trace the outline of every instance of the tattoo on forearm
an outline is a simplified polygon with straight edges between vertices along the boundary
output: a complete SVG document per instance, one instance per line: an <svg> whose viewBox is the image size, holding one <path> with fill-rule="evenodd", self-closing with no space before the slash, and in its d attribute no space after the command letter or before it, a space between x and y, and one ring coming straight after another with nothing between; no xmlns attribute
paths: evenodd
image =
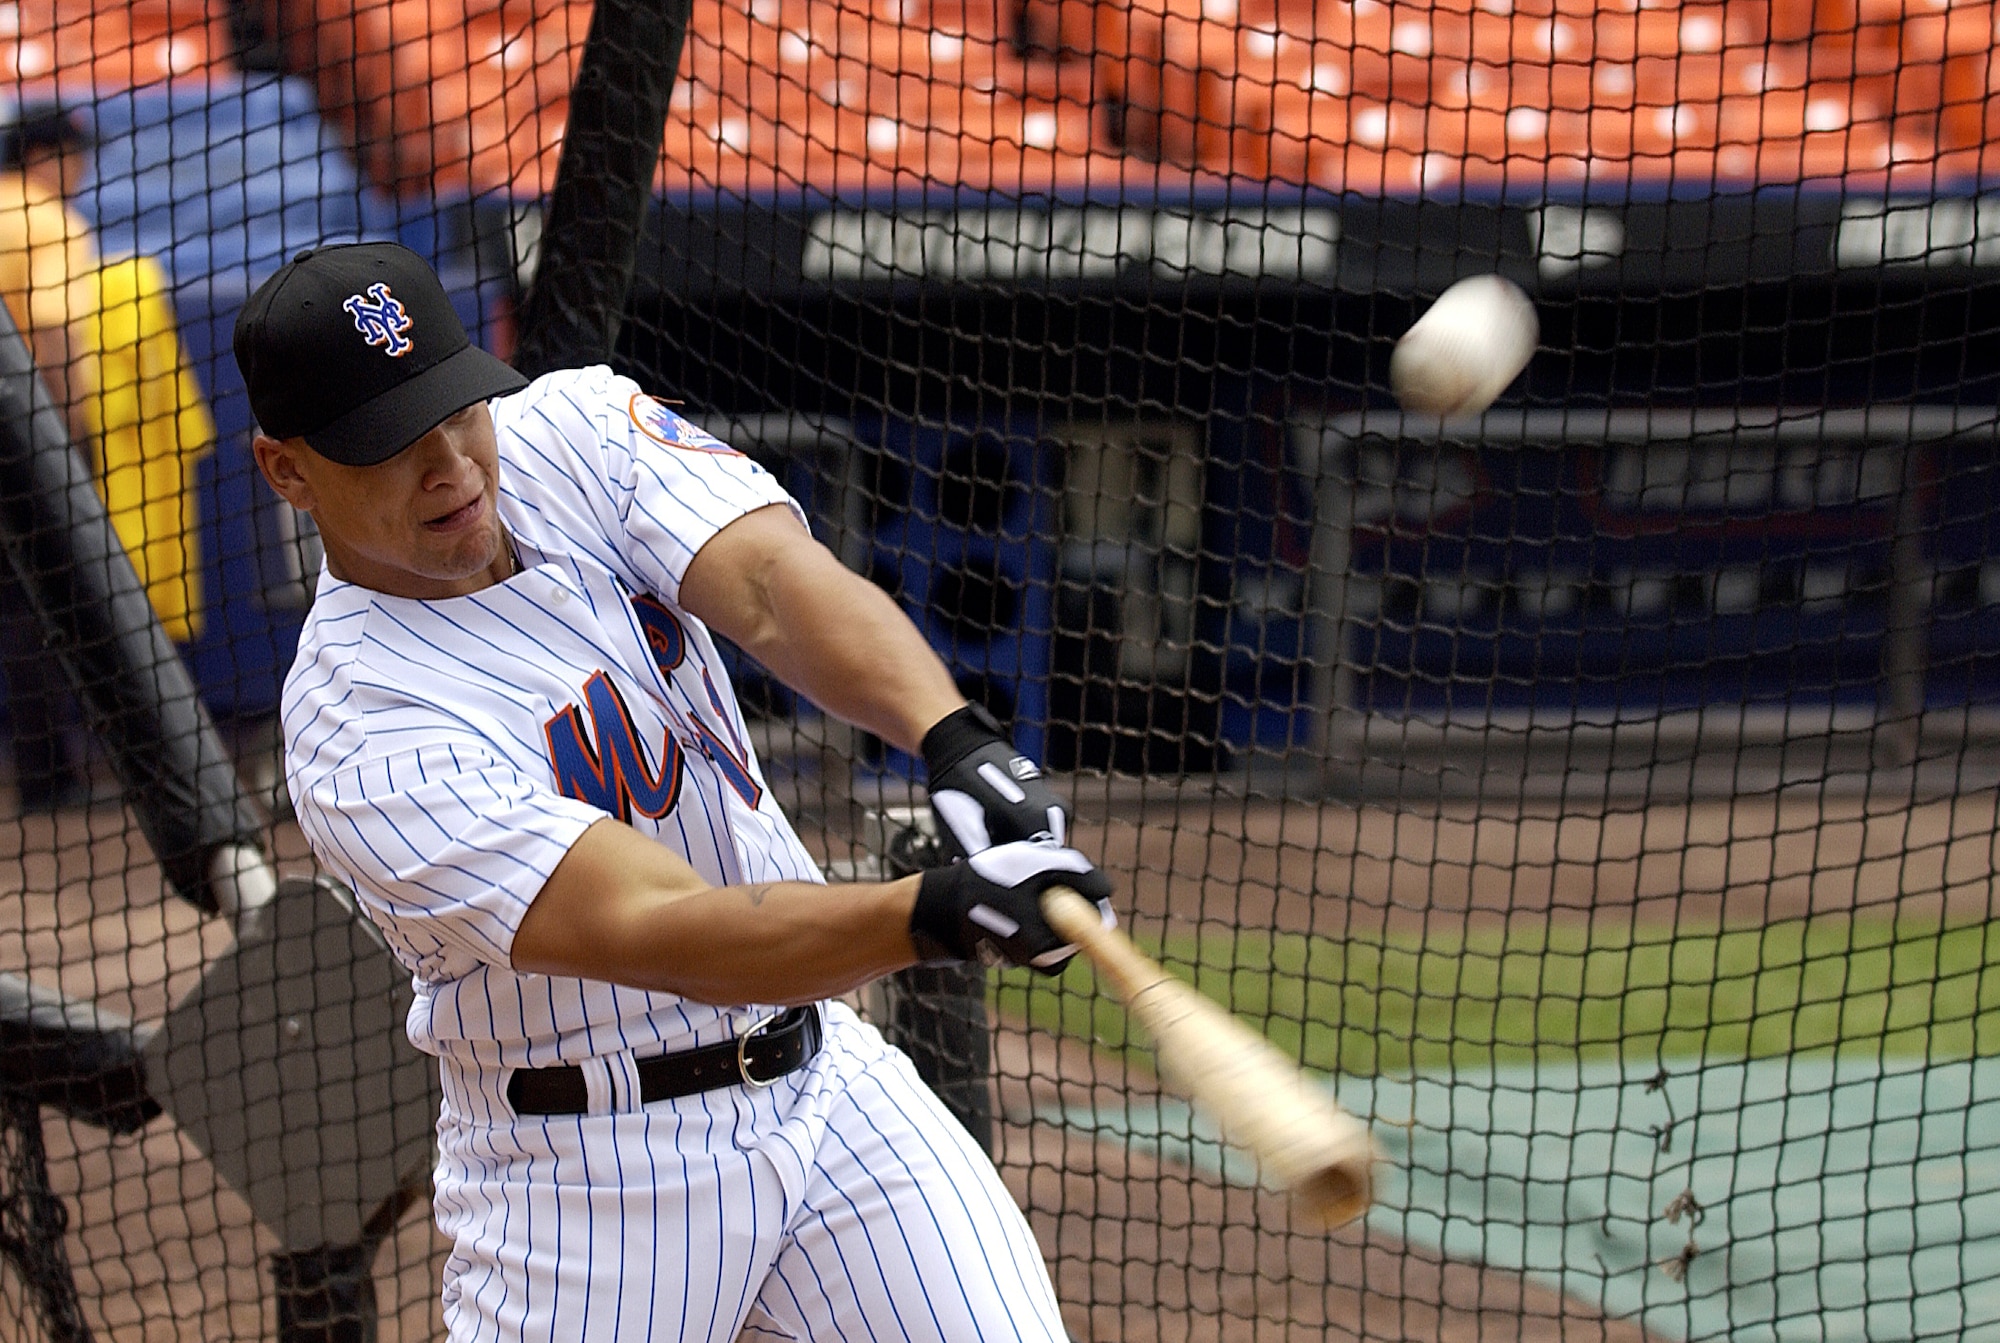
<svg viewBox="0 0 2000 1343"><path fill-rule="evenodd" d="M746 889L746 895L749 902L753 907L761 906L765 898L774 887L775 883L770 883L750 887Z"/></svg>

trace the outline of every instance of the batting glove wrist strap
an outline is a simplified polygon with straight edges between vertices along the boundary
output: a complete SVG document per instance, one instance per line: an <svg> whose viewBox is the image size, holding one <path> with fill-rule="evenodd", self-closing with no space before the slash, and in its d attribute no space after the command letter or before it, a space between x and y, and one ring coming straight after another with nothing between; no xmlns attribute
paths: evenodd
<svg viewBox="0 0 2000 1343"><path fill-rule="evenodd" d="M982 704L969 703L935 723L923 737L920 749L930 776L934 778L947 771L981 747L991 745L1008 745L1007 733Z"/></svg>
<svg viewBox="0 0 2000 1343"><path fill-rule="evenodd" d="M947 838L947 850L955 854L975 855L994 845L1022 840L1049 839L1059 846L1066 841L1067 817L1061 802L1043 780L1040 769L1011 745L990 713L978 704L969 704L940 720L926 734L920 747L926 763L930 800Z"/></svg>
<svg viewBox="0 0 2000 1343"><path fill-rule="evenodd" d="M971 961L1005 962L1054 973L1077 951L1044 920L1040 896L1052 886L1066 885L1098 903L1108 926L1116 921L1109 906L1110 883L1081 853L1045 842L1016 842L995 846L967 860L923 873L910 920L910 934L919 956L930 962Z"/></svg>

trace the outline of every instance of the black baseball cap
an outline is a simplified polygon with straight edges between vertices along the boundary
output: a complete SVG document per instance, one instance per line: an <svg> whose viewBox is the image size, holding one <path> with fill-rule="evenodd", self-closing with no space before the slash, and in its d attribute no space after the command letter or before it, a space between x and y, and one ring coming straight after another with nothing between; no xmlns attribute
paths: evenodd
<svg viewBox="0 0 2000 1343"><path fill-rule="evenodd" d="M471 342L434 270L418 254L396 243L373 242L330 246L301 253L257 288L238 317L233 339L236 360L247 385L251 409L263 432L275 438L301 437L318 453L343 465L366 466L389 460L466 406L527 386L524 376Z"/></svg>

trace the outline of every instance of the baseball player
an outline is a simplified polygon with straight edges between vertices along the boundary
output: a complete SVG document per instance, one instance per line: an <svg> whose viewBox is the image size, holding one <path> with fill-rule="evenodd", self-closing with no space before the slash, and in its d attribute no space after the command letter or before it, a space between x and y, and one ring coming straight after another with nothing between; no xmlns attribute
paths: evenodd
<svg viewBox="0 0 2000 1343"><path fill-rule="evenodd" d="M396 244L353 244L301 254L255 291L236 325L234 347L260 427L254 456L273 489L316 521L327 561L282 698L288 784L315 856L350 887L416 981L409 1036L438 1057L444 1086L434 1211L453 1248L444 1269L443 1315L454 1340L1059 1339L1063 1331L1043 1260L992 1166L894 1049L831 997L918 960L994 958L1054 972L1073 952L1040 917L1039 893L1062 882L1104 901L1108 884L1065 840L1064 812L1035 770L962 695L906 616L809 537L798 510L767 473L604 367L555 372L530 383L470 343L429 266ZM766 785L710 630L726 635L828 711L925 756L960 862L900 882L827 885Z"/></svg>

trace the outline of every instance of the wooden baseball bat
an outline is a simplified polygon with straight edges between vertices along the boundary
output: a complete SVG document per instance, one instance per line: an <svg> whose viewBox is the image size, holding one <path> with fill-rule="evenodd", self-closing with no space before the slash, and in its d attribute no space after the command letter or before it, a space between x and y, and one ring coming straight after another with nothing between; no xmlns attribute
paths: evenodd
<svg viewBox="0 0 2000 1343"><path fill-rule="evenodd" d="M1217 1120L1225 1138L1256 1155L1266 1178L1331 1227L1364 1214L1372 1200L1372 1166L1379 1156L1368 1130L1260 1035L1140 951L1122 932L1104 927L1097 906L1066 887L1055 887L1043 894L1043 911L1051 926L1088 956L1154 1043L1163 1074L1175 1088Z"/></svg>

